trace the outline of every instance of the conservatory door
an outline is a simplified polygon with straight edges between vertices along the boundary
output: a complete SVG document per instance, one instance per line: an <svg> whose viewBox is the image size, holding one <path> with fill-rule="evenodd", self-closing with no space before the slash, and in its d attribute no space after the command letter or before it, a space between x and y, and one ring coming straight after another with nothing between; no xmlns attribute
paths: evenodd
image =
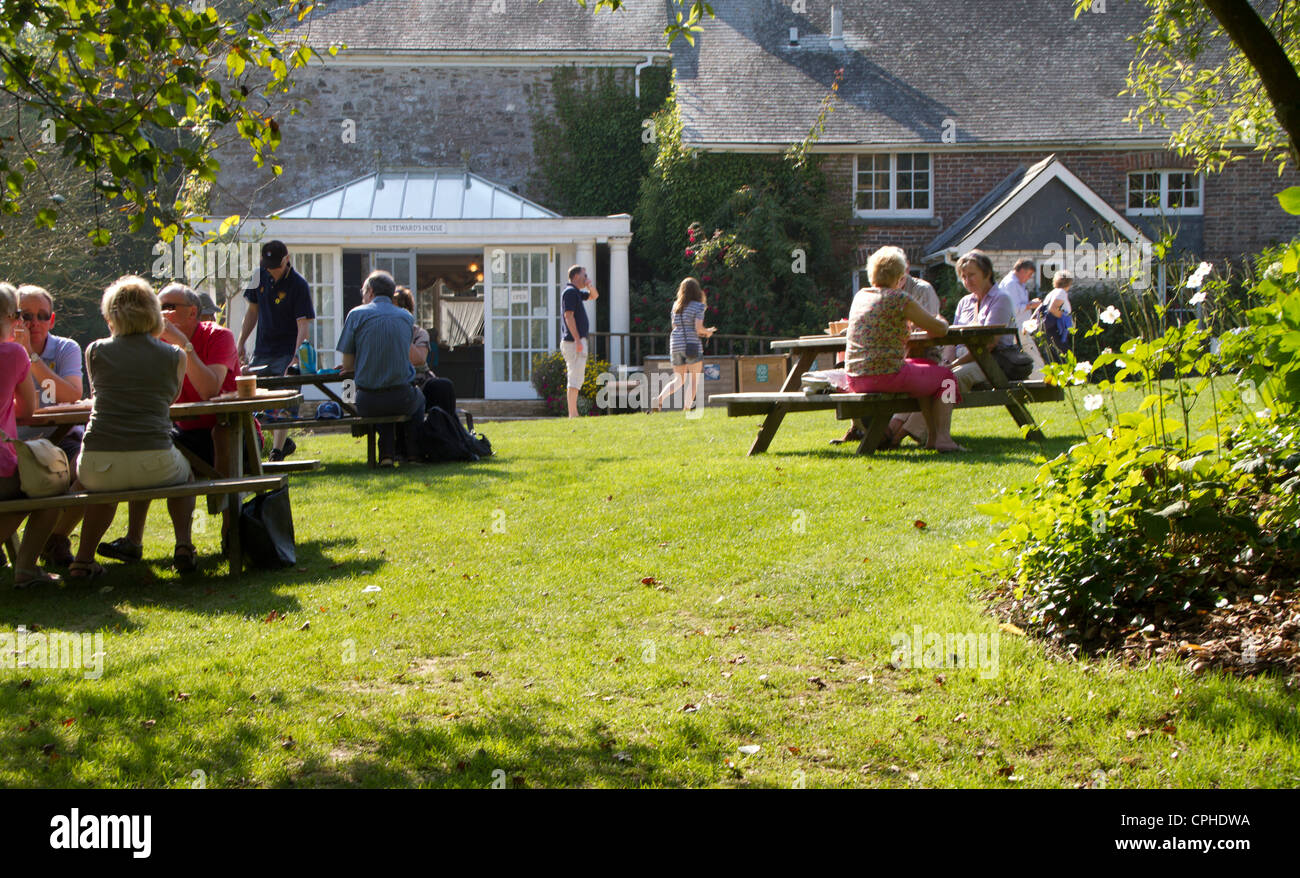
<svg viewBox="0 0 1300 878"><path fill-rule="evenodd" d="M537 395L531 383L533 356L556 350L554 302L557 295L554 266L555 258L553 249L487 248L483 262L488 269L485 273L485 394L487 398L510 399L534 399Z"/></svg>

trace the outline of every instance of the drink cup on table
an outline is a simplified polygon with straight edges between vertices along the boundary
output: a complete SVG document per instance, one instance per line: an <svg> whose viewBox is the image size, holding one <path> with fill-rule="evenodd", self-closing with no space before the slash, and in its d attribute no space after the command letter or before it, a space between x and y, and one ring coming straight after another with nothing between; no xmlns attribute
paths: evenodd
<svg viewBox="0 0 1300 878"><path fill-rule="evenodd" d="M255 375L241 375L236 377L236 392L238 398L247 399L255 397L257 389L257 379Z"/></svg>

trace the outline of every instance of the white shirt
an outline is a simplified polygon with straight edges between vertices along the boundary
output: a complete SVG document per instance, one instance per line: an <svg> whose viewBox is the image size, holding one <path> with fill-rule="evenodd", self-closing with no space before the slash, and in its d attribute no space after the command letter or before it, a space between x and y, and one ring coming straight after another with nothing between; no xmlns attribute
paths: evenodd
<svg viewBox="0 0 1300 878"><path fill-rule="evenodd" d="M1027 288L1018 279L1014 270L1005 275L998 286L1011 300L1017 314L1027 310L1030 297Z"/></svg>
<svg viewBox="0 0 1300 878"><path fill-rule="evenodd" d="M1061 301L1062 305L1062 313L1069 314L1073 311L1068 296L1068 291L1057 288L1047 295L1043 304L1043 308L1045 312L1050 313L1054 302Z"/></svg>

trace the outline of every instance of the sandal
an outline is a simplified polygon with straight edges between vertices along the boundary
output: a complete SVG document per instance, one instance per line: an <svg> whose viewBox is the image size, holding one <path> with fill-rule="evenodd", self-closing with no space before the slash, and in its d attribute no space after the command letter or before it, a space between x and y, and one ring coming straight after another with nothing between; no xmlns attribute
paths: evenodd
<svg viewBox="0 0 1300 878"><path fill-rule="evenodd" d="M68 579L73 580L80 580L86 582L92 581L105 573L105 568L97 562L94 561L82 562L74 560L69 566Z"/></svg>
<svg viewBox="0 0 1300 878"><path fill-rule="evenodd" d="M177 544L174 551L173 560L173 566L180 573L185 573L192 572L197 569L196 548L191 544Z"/></svg>
<svg viewBox="0 0 1300 878"><path fill-rule="evenodd" d="M62 578L56 574L38 570L30 570L15 568L14 589L24 589L36 585L58 585L62 583Z"/></svg>

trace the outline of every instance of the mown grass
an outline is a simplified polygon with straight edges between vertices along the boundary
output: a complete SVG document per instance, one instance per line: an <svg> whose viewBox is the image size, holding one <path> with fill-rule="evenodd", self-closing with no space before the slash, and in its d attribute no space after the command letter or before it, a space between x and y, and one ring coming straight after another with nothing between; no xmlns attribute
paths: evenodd
<svg viewBox="0 0 1300 878"><path fill-rule="evenodd" d="M758 420L661 414L485 425L499 456L481 463L369 472L360 441L340 436L305 436L300 454L324 459L325 471L291 478L300 556L294 569L225 579L214 525L199 537L203 573L181 581L166 566L171 549L161 507L151 520L145 566L115 568L94 586L2 596L0 628L104 633L104 677L44 668L0 670L0 782L7 786L738 786L1293 786L1300 782L1300 724L1295 693L1278 678L1195 677L1175 662L1134 669L1050 657L1039 642L998 630L964 569L968 543L990 533L973 504L1031 477L1039 451L1062 451L1080 435L1067 405L1036 407L1050 439L1043 450L1023 442L1005 411L960 412L954 433L973 453L943 457L913 449L862 459L826 442L844 427L826 414L790 416L767 456L743 456ZM894 669L891 638L919 626L927 633L997 635L997 673L986 680L977 669Z"/></svg>

